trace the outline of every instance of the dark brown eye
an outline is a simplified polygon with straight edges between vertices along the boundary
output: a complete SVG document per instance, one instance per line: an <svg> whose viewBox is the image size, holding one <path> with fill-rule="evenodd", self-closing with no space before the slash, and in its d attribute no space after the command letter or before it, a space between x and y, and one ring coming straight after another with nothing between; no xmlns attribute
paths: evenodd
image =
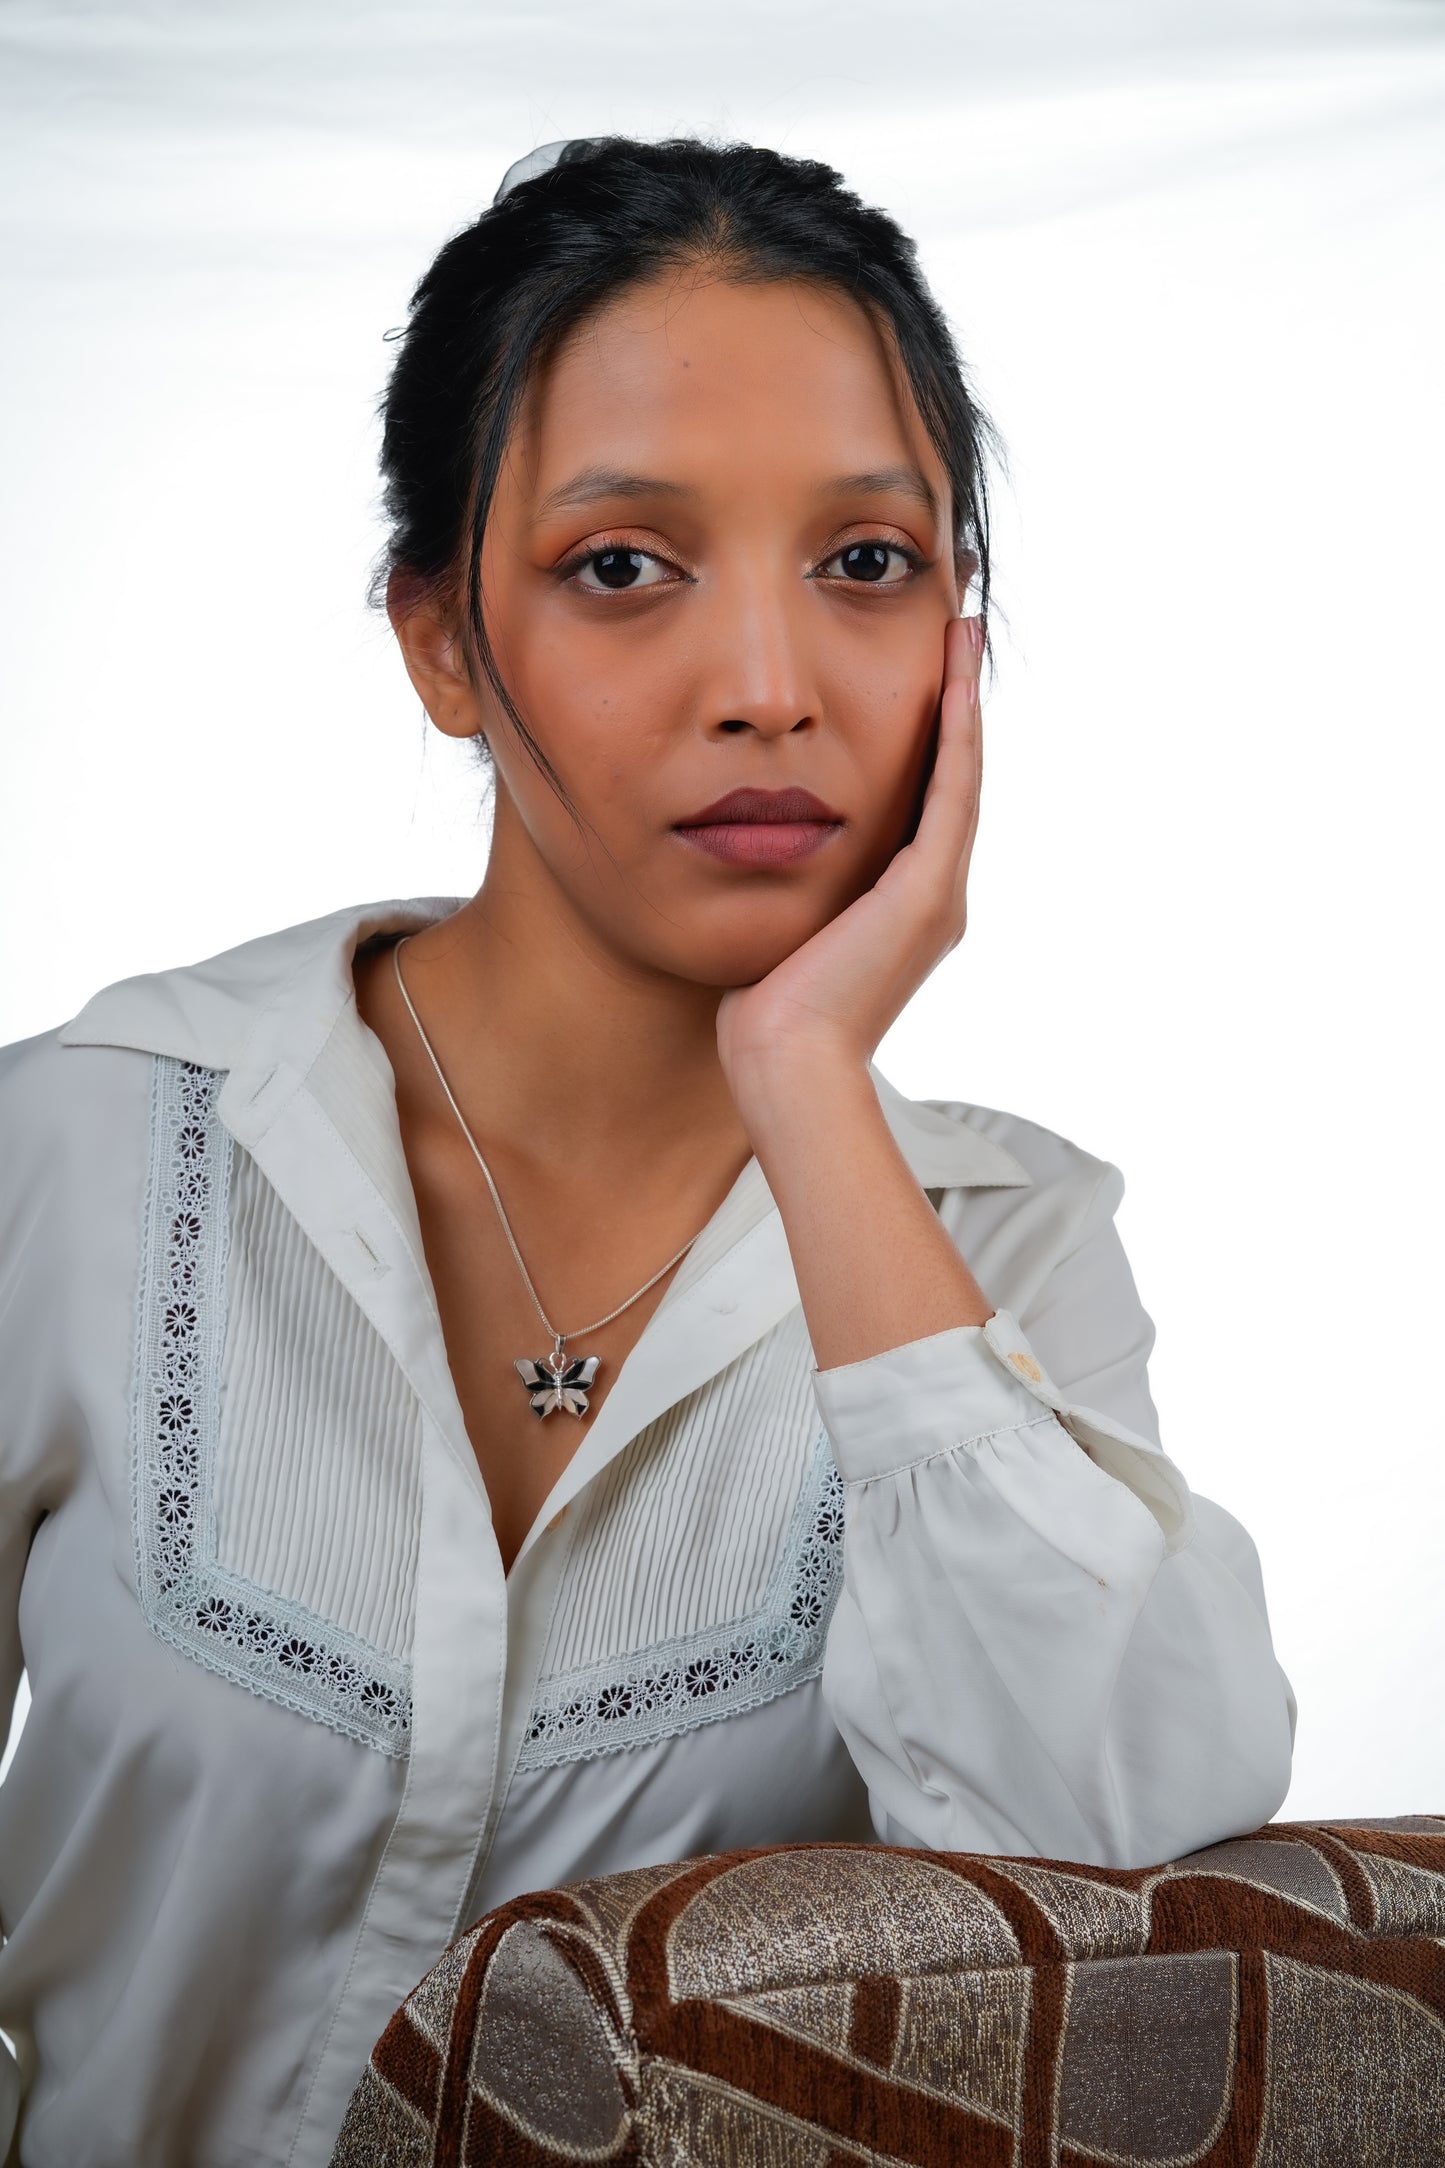
<svg viewBox="0 0 1445 2168"><path fill-rule="evenodd" d="M633 550L608 550L597 554L590 561L599 583L613 589L630 587L636 583L643 569L644 559L641 553Z"/></svg>
<svg viewBox="0 0 1445 2168"><path fill-rule="evenodd" d="M643 586L662 584L668 577L666 567L650 553L629 547L613 545L590 553L582 562L573 576L578 584L593 591L624 591Z"/></svg>
<svg viewBox="0 0 1445 2168"><path fill-rule="evenodd" d="M846 576L869 581L881 580L887 572L889 552L883 546L872 543L855 545L842 553L842 561Z"/></svg>
<svg viewBox="0 0 1445 2168"><path fill-rule="evenodd" d="M841 577L851 582L878 585L899 585L910 577L913 567L905 552L897 546L877 541L864 541L847 546L832 557L823 569L834 577Z"/></svg>

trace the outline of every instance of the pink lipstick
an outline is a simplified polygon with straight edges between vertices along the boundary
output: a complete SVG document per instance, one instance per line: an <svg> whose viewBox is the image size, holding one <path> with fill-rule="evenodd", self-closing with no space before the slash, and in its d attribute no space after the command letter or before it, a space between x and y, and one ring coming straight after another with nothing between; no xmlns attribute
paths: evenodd
<svg viewBox="0 0 1445 2168"><path fill-rule="evenodd" d="M674 830L684 841L718 859L741 866L764 869L787 866L812 855L842 829L844 818L807 790L797 786L774 791L742 786L674 824Z"/></svg>

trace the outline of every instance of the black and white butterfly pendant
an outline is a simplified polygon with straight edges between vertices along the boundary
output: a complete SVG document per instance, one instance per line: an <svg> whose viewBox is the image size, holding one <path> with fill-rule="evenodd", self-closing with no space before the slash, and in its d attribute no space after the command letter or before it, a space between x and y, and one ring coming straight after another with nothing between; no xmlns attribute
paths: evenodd
<svg viewBox="0 0 1445 2168"><path fill-rule="evenodd" d="M532 1411L541 1419L560 1411L579 1418L588 1412L588 1391L592 1387L599 1365L599 1358L594 1356L569 1360L555 1352L552 1356L539 1361L521 1358L514 1360L514 1367L528 1389Z"/></svg>

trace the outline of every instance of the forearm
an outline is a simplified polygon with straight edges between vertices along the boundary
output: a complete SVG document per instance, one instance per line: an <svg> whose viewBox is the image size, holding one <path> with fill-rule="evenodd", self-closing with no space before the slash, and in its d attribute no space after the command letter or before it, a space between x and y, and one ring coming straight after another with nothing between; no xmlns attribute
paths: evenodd
<svg viewBox="0 0 1445 2168"><path fill-rule="evenodd" d="M751 1079L737 1097L751 1141L782 1218L817 1365L832 1369L950 1328L985 1324L995 1308L979 1287L894 1140L865 1065L807 1064L797 1057Z"/></svg>

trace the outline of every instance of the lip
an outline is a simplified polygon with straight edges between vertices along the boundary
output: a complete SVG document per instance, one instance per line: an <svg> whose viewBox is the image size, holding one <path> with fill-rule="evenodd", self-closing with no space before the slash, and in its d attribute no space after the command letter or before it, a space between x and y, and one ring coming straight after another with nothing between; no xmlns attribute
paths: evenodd
<svg viewBox="0 0 1445 2168"><path fill-rule="evenodd" d="M811 856L841 830L844 818L806 789L794 786L778 790L739 787L673 825L675 831L687 844L725 862L761 868L781 867Z"/></svg>
<svg viewBox="0 0 1445 2168"><path fill-rule="evenodd" d="M807 790L798 785L770 791L756 787L738 787L675 824L681 828L724 823L789 823L810 822L839 823L843 817Z"/></svg>

